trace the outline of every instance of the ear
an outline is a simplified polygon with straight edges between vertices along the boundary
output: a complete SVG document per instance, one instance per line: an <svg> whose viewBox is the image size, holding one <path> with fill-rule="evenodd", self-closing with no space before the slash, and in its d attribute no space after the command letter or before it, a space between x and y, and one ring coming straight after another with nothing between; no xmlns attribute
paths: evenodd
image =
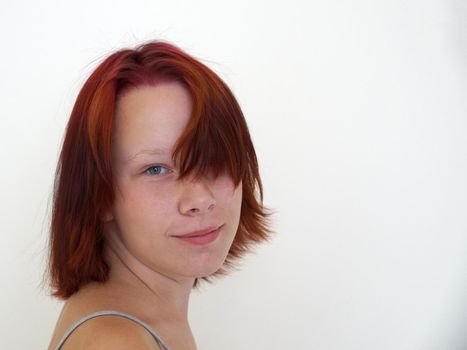
<svg viewBox="0 0 467 350"><path fill-rule="evenodd" d="M104 211L103 211L101 215L101 219L103 223L107 223L114 220L114 216L112 210L113 209L108 209Z"/></svg>

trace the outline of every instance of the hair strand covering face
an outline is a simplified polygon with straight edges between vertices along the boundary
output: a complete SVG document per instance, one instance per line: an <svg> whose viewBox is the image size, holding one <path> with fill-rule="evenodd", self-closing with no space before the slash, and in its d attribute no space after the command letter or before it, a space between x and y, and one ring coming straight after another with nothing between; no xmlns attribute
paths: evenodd
<svg viewBox="0 0 467 350"><path fill-rule="evenodd" d="M94 70L78 94L68 123L55 177L49 247L49 260L46 272L53 290L52 295L65 300L78 291L80 287L91 281L105 282L109 275L109 267L103 256L104 240L102 214L111 207L114 199L114 188L112 176L111 138L114 122L116 103L121 96L130 89L145 85L153 85L162 81L178 81L188 89L192 98L192 116L174 148L173 159L179 163L180 180L190 174L199 177L211 171L215 176L225 172L230 175L236 186L242 181L242 199L240 220L238 230L223 266L213 275L200 278L208 282L214 277L224 275L235 266L234 262L250 250L253 244L268 240L272 232L269 223L271 211L263 206L263 190L256 155L244 116L232 92L222 80L208 67L172 44L162 41L152 41L143 44L134 49L123 49L110 55ZM199 283L196 278L194 288Z"/></svg>

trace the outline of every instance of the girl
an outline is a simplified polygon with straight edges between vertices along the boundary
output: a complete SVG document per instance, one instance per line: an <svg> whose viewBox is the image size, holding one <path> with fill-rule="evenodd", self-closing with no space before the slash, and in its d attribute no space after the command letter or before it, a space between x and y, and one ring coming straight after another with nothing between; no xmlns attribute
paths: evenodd
<svg viewBox="0 0 467 350"><path fill-rule="evenodd" d="M65 301L48 349L98 349L161 349L184 350L197 349L187 318L190 292L202 280L211 282L213 277L225 275L235 262L249 250L252 244L267 240L271 233L268 222L270 212L263 205L263 192L255 152L243 114L232 92L212 70L174 45L161 41L152 41L133 49L124 49L111 54L98 66L85 83L77 98L69 120L56 174L52 214L48 271L54 296Z"/></svg>

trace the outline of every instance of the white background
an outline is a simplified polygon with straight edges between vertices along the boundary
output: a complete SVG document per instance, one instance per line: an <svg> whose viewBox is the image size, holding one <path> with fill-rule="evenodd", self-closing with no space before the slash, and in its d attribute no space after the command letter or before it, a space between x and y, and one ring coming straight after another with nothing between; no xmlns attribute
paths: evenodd
<svg viewBox="0 0 467 350"><path fill-rule="evenodd" d="M275 239L247 257L235 273L193 294L189 318L200 350L268 349L359 350L467 350L467 2L450 0L202 1L19 1L3 6L0 15L0 94L1 98L0 151L1 169L0 194L0 268L1 286L0 349L46 349L62 303L47 297L47 289L40 284L45 262L49 204L54 170L65 125L80 86L101 58L116 49L151 39L167 39L205 62L231 86L245 113L259 157L267 205L277 211L274 221Z"/></svg>

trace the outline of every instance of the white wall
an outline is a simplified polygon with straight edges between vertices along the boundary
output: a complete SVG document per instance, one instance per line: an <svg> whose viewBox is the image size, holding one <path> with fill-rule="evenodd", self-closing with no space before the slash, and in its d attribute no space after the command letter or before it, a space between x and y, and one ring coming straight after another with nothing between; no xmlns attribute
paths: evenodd
<svg viewBox="0 0 467 350"><path fill-rule="evenodd" d="M225 79L239 99L249 123L260 160L267 205L276 209L275 239L244 261L239 271L193 295L190 316L199 349L208 349L425 350L466 350L467 288L467 9L466 1L429 0L215 1L17 1L1 8L0 17L1 60L0 69L1 116L0 139L1 178L0 185L0 266L1 286L0 349L46 349L61 304L49 298L40 283L44 262L48 220L46 216L55 165L64 128L76 94L90 71L108 51L145 40L161 38L171 41L205 61Z"/></svg>

